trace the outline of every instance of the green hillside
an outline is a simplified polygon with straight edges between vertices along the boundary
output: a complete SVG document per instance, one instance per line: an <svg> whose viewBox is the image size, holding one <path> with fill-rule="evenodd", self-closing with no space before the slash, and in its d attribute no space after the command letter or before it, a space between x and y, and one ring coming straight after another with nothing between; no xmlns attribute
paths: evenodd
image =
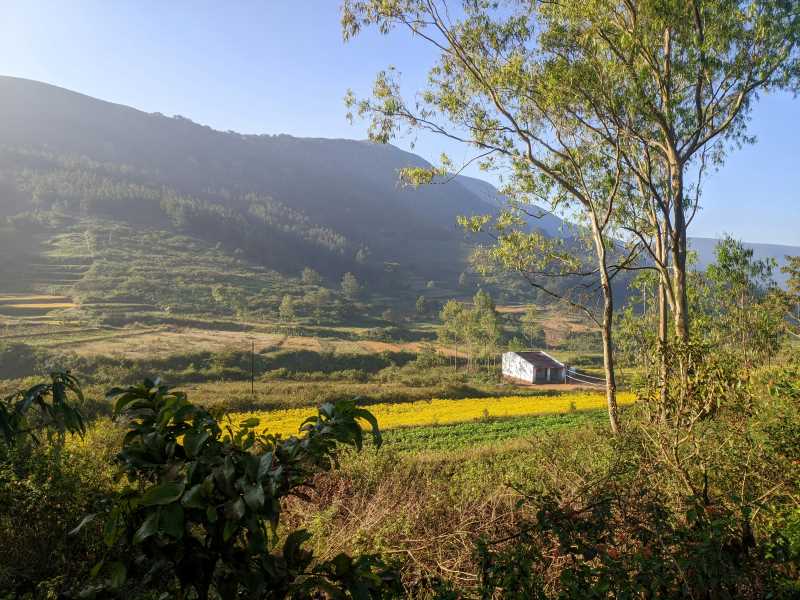
<svg viewBox="0 0 800 600"><path fill-rule="evenodd" d="M183 118L149 114L36 82L2 76L0 92L0 217L12 218L9 227L19 222L20 214L41 224L55 218L113 220L138 230L159 230L196 239L265 268L291 275L308 266L337 281L347 271L378 284L396 284L398 269L410 278L456 280L464 267L468 248L463 233L456 227L456 216L497 210L493 200L457 182L415 190L399 187L397 172L401 167L427 165L421 158L392 147L350 140L301 139L283 135L246 135L212 130Z"/></svg>

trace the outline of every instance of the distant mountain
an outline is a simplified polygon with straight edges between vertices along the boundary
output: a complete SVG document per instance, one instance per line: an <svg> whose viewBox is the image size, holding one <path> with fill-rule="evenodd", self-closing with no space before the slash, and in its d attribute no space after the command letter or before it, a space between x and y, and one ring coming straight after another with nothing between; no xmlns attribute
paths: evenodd
<svg viewBox="0 0 800 600"><path fill-rule="evenodd" d="M775 281L780 285L785 285L787 277L779 269L786 264L785 256L800 256L800 246L793 246L743 242L744 247L754 250L754 259L761 260L771 258L776 260L778 267L773 274ZM715 255L714 250L719 240L712 238L693 237L689 239L689 248L698 254L698 267L704 269L710 264L714 262Z"/></svg>
<svg viewBox="0 0 800 600"><path fill-rule="evenodd" d="M420 277L456 277L464 268L468 244L455 222L459 214L480 214L496 210L496 190L487 183L465 177L443 185L407 189L398 184L398 169L408 166L429 166L422 158L392 146L352 140L295 138L287 135L249 135L217 131L184 118L146 113L39 82L0 76L0 217L34 209L55 209L78 215L111 217L142 226L172 227L201 239L239 249L265 267L293 272L308 264L335 277L348 270L370 270L390 262ZM547 231L556 231L558 220L550 215L542 224Z"/></svg>
<svg viewBox="0 0 800 600"><path fill-rule="evenodd" d="M569 235L568 227L563 220L543 208L535 206L524 206L526 212L530 213L526 219L531 228L540 230L551 237L556 237ZM475 178L464 176L459 176L456 181L489 204L498 208L507 205L507 198L502 194L491 184L485 181Z"/></svg>

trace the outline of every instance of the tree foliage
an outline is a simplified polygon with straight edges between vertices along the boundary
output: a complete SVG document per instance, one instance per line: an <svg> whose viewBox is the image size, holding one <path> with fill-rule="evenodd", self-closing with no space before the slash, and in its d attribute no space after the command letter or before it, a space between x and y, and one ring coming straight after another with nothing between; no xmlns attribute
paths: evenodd
<svg viewBox="0 0 800 600"><path fill-rule="evenodd" d="M23 438L30 438L38 442L38 435L44 431L49 439L55 436L62 438L67 434L83 434L85 430L84 418L76 404L83 403L84 399L79 383L71 374L63 372L55 372L50 375L51 382L38 384L24 391L18 391L0 401L0 432L6 444L13 445Z"/></svg>

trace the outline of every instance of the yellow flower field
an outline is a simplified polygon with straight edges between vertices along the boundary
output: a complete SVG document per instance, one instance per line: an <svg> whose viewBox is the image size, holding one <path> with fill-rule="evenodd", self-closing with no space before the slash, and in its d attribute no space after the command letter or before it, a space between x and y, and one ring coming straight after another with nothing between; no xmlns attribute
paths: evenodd
<svg viewBox="0 0 800 600"><path fill-rule="evenodd" d="M492 398L438 399L408 403L388 403L374 404L367 407L377 418L381 430L408 427L465 422L487 417L510 417L543 414L555 414L569 412L573 404L575 410L585 410L606 408L605 396L601 393L576 392L569 394L546 396L511 396ZM239 413L230 416L236 423L255 417L261 420L259 429L266 429L271 433L286 435L296 434L302 421L316 412L311 408ZM618 404L623 405L633 403L634 397L631 392L618 393Z"/></svg>

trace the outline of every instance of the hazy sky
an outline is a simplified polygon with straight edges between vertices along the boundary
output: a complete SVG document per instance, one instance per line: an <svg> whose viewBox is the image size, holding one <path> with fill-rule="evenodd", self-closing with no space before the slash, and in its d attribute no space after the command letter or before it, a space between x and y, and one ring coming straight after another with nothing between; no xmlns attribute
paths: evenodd
<svg viewBox="0 0 800 600"><path fill-rule="evenodd" d="M366 138L364 123L347 124L342 98L349 87L362 95L367 93L376 72L392 64L401 71L404 87L410 91L420 88L432 56L421 43L401 33L386 37L370 31L346 45L342 42L338 16L339 0L266 0L259 2L144 1L68 1L0 0L0 74L39 80L150 112L182 115L218 129L254 133L287 133L298 136ZM704 209L694 222L691 235L712 237L727 232L746 241L800 245L800 100L783 95L763 98L754 111L750 131L759 137L757 144L734 152L723 169L709 180L704 194ZM414 151L434 162L443 150L456 160L470 155L462 148L431 137L419 140ZM396 143L408 149L408 140Z"/></svg>

